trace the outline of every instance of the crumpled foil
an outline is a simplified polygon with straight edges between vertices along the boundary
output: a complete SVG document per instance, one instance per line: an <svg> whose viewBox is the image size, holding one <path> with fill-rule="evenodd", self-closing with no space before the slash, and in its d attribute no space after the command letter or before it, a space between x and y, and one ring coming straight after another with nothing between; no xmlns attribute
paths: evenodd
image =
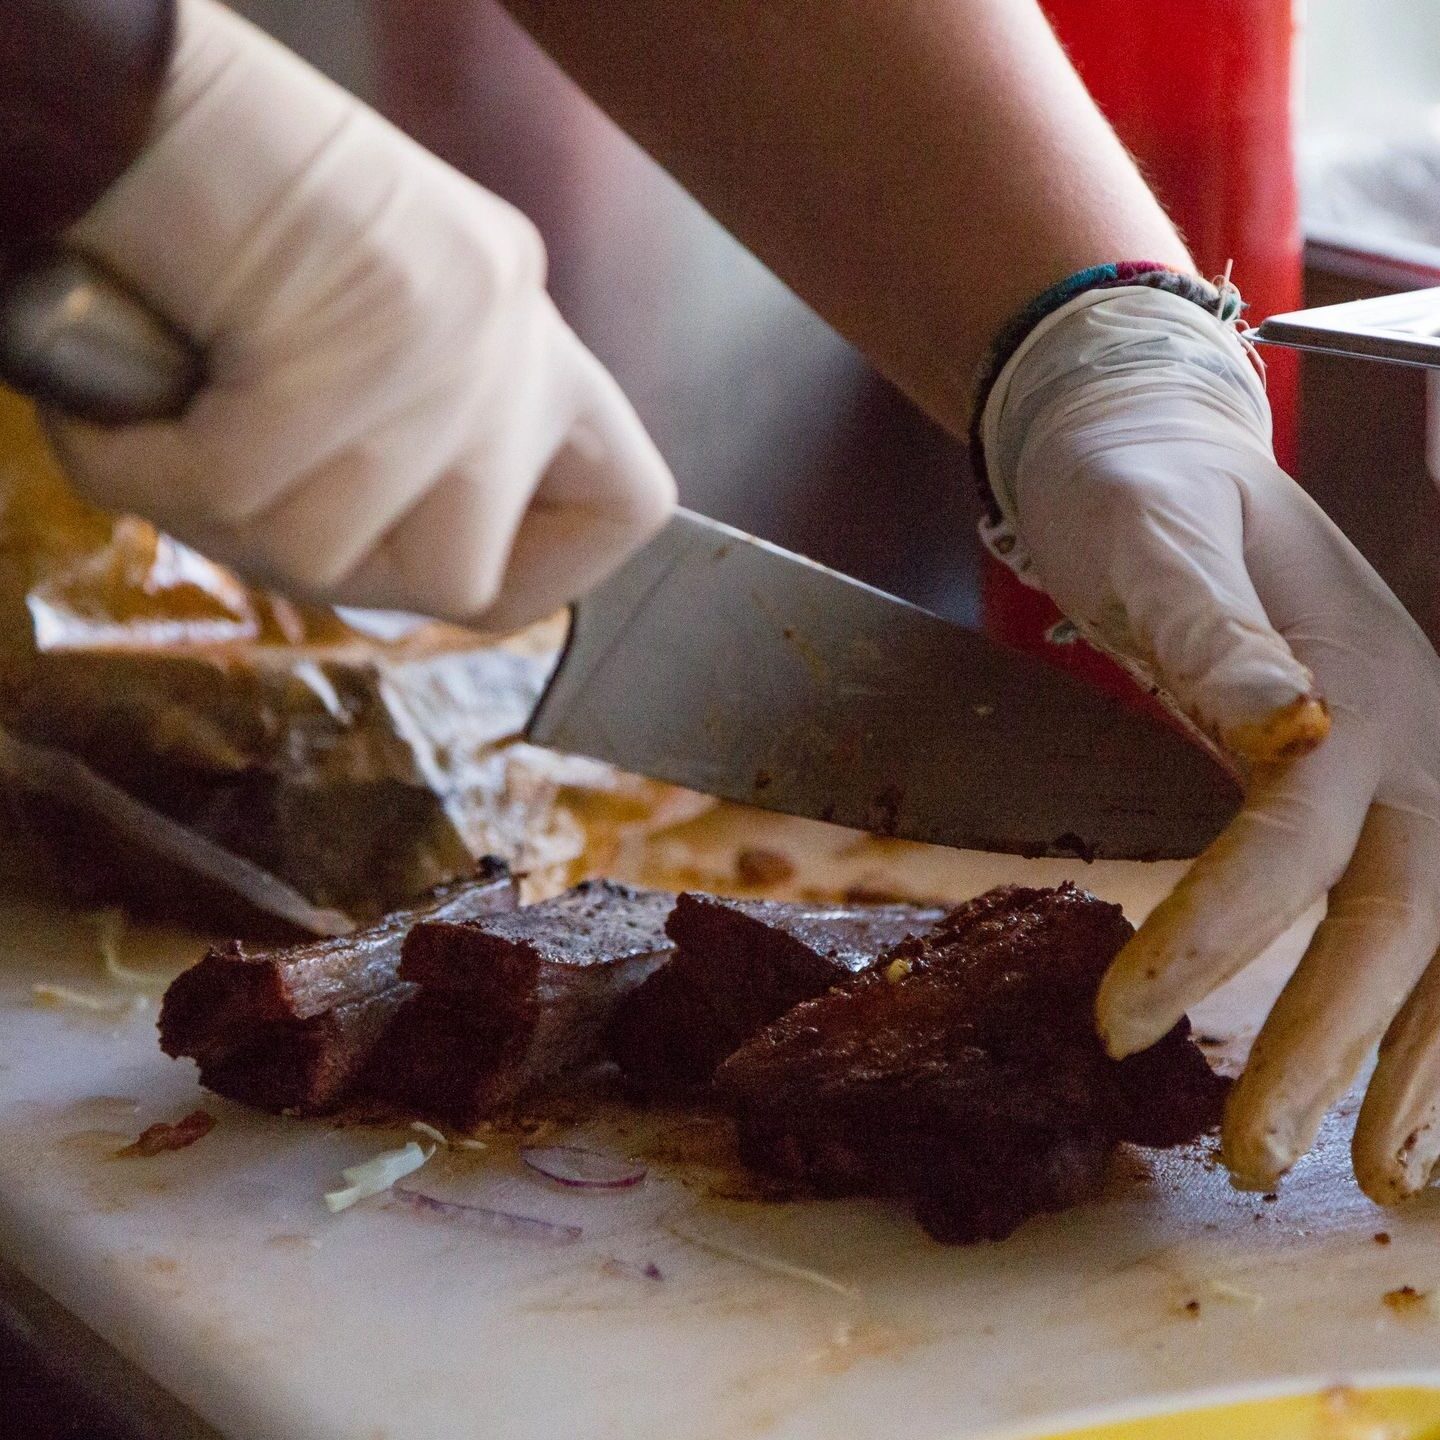
<svg viewBox="0 0 1440 1440"><path fill-rule="evenodd" d="M0 392L0 802L6 807L4 871L27 884L43 882L84 903L126 903L139 912L235 928L285 927L335 934L383 913L430 886L466 873L482 854L498 855L529 875L532 889L550 889L595 862L623 831L671 819L695 806L679 792L525 744L520 732L557 656L564 625L550 624L505 639L484 639L454 626L306 607L255 589L141 521L93 511L66 489L26 405Z"/></svg>

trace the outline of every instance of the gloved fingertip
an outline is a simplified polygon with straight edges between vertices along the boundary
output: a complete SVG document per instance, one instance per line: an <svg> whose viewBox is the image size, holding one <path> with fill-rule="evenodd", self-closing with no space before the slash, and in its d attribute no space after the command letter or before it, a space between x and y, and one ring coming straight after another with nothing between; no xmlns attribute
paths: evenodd
<svg viewBox="0 0 1440 1440"><path fill-rule="evenodd" d="M1102 983L1096 1000L1095 1015L1098 1033L1110 1059L1121 1060L1148 1048L1160 1040L1174 1025L1177 1018L1160 1013L1145 1003L1144 980L1131 974L1117 975L1113 967Z"/></svg>
<svg viewBox="0 0 1440 1440"><path fill-rule="evenodd" d="M1378 1165L1364 1163L1357 1157L1354 1162L1356 1178L1363 1193L1377 1205L1392 1206L1401 1203L1423 1190L1429 1182L1429 1169L1418 1175L1412 1174L1410 1168L1394 1156L1390 1156L1387 1161Z"/></svg>
<svg viewBox="0 0 1440 1440"><path fill-rule="evenodd" d="M1297 697L1258 720L1244 722L1222 728L1221 742L1233 753L1248 761L1258 764L1281 763L1299 758L1314 751L1328 736L1331 726L1330 712L1323 697L1310 693Z"/></svg>
<svg viewBox="0 0 1440 1440"><path fill-rule="evenodd" d="M1428 1123L1417 1126L1399 1139L1390 1127L1373 1125L1362 1109L1362 1118L1352 1142L1352 1161L1357 1181L1368 1198L1381 1205L1395 1205L1418 1194L1429 1186L1440 1153L1440 1139Z"/></svg>
<svg viewBox="0 0 1440 1440"><path fill-rule="evenodd" d="M1240 1191L1272 1192L1298 1158L1299 1148L1284 1139L1274 1126L1255 1126L1236 1116L1233 1091L1232 1102L1228 1109L1222 1132L1221 1159L1229 1173L1231 1186Z"/></svg>

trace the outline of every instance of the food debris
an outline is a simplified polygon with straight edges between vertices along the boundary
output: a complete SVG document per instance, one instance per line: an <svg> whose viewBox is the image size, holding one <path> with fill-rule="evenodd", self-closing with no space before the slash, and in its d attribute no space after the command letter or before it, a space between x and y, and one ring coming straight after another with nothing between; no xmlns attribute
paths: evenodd
<svg viewBox="0 0 1440 1440"><path fill-rule="evenodd" d="M388 1190L400 1179L421 1168L434 1154L434 1146L425 1149L411 1140L401 1149L381 1152L368 1161L341 1170L346 1187L324 1193L324 1202L331 1213L338 1213L349 1208L361 1200Z"/></svg>
<svg viewBox="0 0 1440 1440"><path fill-rule="evenodd" d="M175 1123L159 1122L145 1129L134 1142L116 1152L116 1158L149 1158L168 1152L183 1149L195 1143L209 1133L215 1124L214 1117L202 1109L197 1109Z"/></svg>
<svg viewBox="0 0 1440 1440"><path fill-rule="evenodd" d="M512 1232L558 1244L572 1243L581 1239L584 1233L582 1227L472 1204L444 1200L396 1184L390 1192L395 1202L419 1213L461 1222L472 1227Z"/></svg>
<svg viewBox="0 0 1440 1440"><path fill-rule="evenodd" d="M1428 1310L1432 1309L1429 1292L1422 1291L1408 1284L1386 1292L1382 1298L1383 1304L1400 1314L1412 1314L1423 1309Z"/></svg>
<svg viewBox="0 0 1440 1440"><path fill-rule="evenodd" d="M171 977L135 969L124 965L120 959L120 950L125 936L126 918L123 909L111 908L96 912L97 941L106 974L115 983L131 989L161 993L167 988Z"/></svg>
<svg viewBox="0 0 1440 1440"><path fill-rule="evenodd" d="M736 878L742 885L759 886L782 883L793 878L797 870L792 860L782 852L763 848L742 848L735 856L735 866Z"/></svg>
<svg viewBox="0 0 1440 1440"><path fill-rule="evenodd" d="M663 1228L679 1239L718 1256L739 1262L773 1275L810 1284L847 1298L856 1298L859 1294L858 1290L816 1270L744 1248L668 1223Z"/></svg>
<svg viewBox="0 0 1440 1440"><path fill-rule="evenodd" d="M410 1122L409 1129L434 1142L437 1146L453 1150L465 1150L475 1152L489 1150L489 1143L473 1136L455 1135L448 1135L439 1128L424 1121L416 1119Z"/></svg>
<svg viewBox="0 0 1440 1440"><path fill-rule="evenodd" d="M913 961L901 958L897 958L889 963L884 970L884 977L889 984L897 984L912 972L913 966Z"/></svg>
<svg viewBox="0 0 1440 1440"><path fill-rule="evenodd" d="M648 1173L646 1166L573 1146L523 1146L519 1153L522 1164L562 1186L584 1189L613 1190L630 1188L642 1182Z"/></svg>
<svg viewBox="0 0 1440 1440"><path fill-rule="evenodd" d="M653 1262L642 1264L625 1261L612 1256L605 1256L600 1264L600 1269L606 1274L620 1277L639 1279L651 1282L661 1282L665 1278L657 1265Z"/></svg>

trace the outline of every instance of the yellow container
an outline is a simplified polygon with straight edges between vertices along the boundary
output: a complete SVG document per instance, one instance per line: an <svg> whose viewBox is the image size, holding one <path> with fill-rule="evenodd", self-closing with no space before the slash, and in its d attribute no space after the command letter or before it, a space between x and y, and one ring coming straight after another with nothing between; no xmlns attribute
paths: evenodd
<svg viewBox="0 0 1440 1440"><path fill-rule="evenodd" d="M1009 1440L1440 1440L1440 1387L1397 1384L1340 1386L1284 1395L1192 1403L1184 1408L1167 1408L1150 1414L1075 1423L1063 1430L1034 1431L1025 1436L1012 1434Z"/></svg>

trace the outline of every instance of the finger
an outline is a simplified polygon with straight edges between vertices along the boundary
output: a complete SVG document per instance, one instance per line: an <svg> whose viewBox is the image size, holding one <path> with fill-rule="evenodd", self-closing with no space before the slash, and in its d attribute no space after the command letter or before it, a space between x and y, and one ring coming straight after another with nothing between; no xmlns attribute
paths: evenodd
<svg viewBox="0 0 1440 1440"><path fill-rule="evenodd" d="M1175 459L1149 444L1110 444L1099 458L1083 461L1074 480L1075 502L1050 518L1051 523L1083 529L1092 563L1077 569L1073 585L1046 570L1044 581L1062 608L1102 642L1151 666L1185 712L1235 753L1261 764L1307 752L1324 738L1329 725L1312 676L1273 627L1246 568L1241 478L1223 471L1228 452L1217 446L1207 452L1207 473L1178 480L1171 473ZM1067 555L1076 548L1071 534L1031 537L1038 553ZM1117 603L1097 610L1086 571L1106 575Z"/></svg>
<svg viewBox="0 0 1440 1440"><path fill-rule="evenodd" d="M180 425L173 422L143 424L116 430L73 421L47 409L39 414L49 442L77 493L102 509L145 516L177 536L183 526L175 522L187 513L186 500L195 493L196 474L193 451Z"/></svg>
<svg viewBox="0 0 1440 1440"><path fill-rule="evenodd" d="M1378 1062L1361 1108L1352 1145L1355 1173L1365 1193L1380 1204L1394 1203L1426 1188L1440 1156L1440 964L1433 960L1381 1042Z"/></svg>
<svg viewBox="0 0 1440 1440"><path fill-rule="evenodd" d="M525 509L573 424L576 399L561 341L580 348L543 294L536 297L534 322L516 331L502 393L488 397L478 414L466 385L441 383L377 424L353 447L298 479L278 501L223 536L232 562L328 600L411 609L462 622L471 621L494 601Z"/></svg>
<svg viewBox="0 0 1440 1440"><path fill-rule="evenodd" d="M1370 811L1350 864L1330 893L1328 910L1302 960L1273 1007L1253 1047L1244 1072L1228 1100L1223 1131L1223 1157L1239 1185L1268 1190L1312 1144L1326 1111L1346 1093L1389 1023L1402 1006L1440 943L1440 911L1432 883L1440 865L1440 829L1431 817L1376 804Z"/></svg>
<svg viewBox="0 0 1440 1440"><path fill-rule="evenodd" d="M450 470L347 574L334 578L328 592L338 603L413 611L465 624L475 622L494 603L542 459L527 459L521 469L514 458L497 463L496 455L476 456ZM523 472L526 483L515 483Z"/></svg>
<svg viewBox="0 0 1440 1440"><path fill-rule="evenodd" d="M1103 979L1097 1000L1097 1019L1109 1053L1118 1058L1148 1047L1162 1037L1191 1007L1251 962L1335 884L1351 857L1374 792L1374 759L1365 752L1363 734L1348 730L1301 760L1255 771L1244 809L1161 903L1118 956Z"/></svg>
<svg viewBox="0 0 1440 1440"><path fill-rule="evenodd" d="M586 353L581 361L589 370L589 394L572 433L548 469L515 540L500 594L481 619L487 629L508 631L537 620L589 591L612 573L625 558L659 530L674 509L677 489L671 472L628 401L608 373Z"/></svg>

